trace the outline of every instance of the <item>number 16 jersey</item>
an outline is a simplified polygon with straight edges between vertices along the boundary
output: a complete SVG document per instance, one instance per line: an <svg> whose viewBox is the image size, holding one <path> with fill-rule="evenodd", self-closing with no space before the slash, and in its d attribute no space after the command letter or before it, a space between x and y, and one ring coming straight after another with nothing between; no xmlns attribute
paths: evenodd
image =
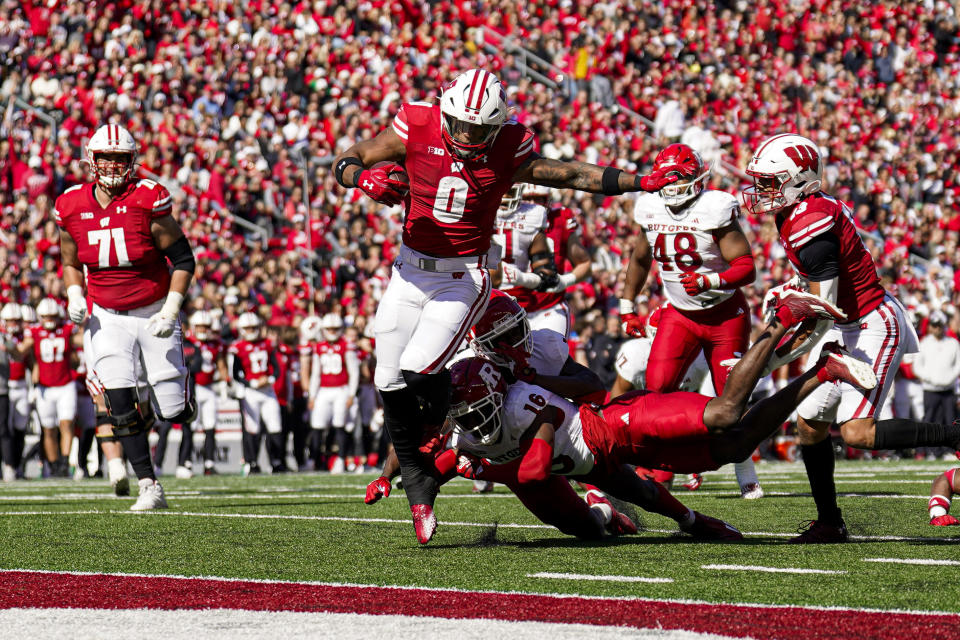
<svg viewBox="0 0 960 640"><path fill-rule="evenodd" d="M720 273L729 266L722 256L714 232L729 226L737 220L740 210L738 200L728 192L705 190L692 203L677 214L670 213L657 193L643 193L636 199L633 219L644 228L655 259L658 263L666 297L673 306L682 310L698 310L715 306L733 295L736 290L709 290L694 296L687 295L680 279L685 272Z"/></svg>
<svg viewBox="0 0 960 640"><path fill-rule="evenodd" d="M66 190L56 201L54 215L58 226L76 242L79 260L87 269L88 296L100 307L117 310L128 310L147 306L165 296L169 290L170 276L166 258L156 246L151 231L152 220L171 213L171 197L166 188L150 180L130 182L125 191L103 208L95 198L93 183L79 185Z"/></svg>
<svg viewBox="0 0 960 640"><path fill-rule="evenodd" d="M403 103L391 126L406 146L405 168L410 179L410 192L404 204L406 210L402 239L403 245L422 253L438 257L475 256L485 254L489 249L497 211L503 196L513 183L513 174L534 153L535 137L532 131L515 121L506 122L483 158L464 160L451 155L442 139L440 106L427 103Z"/></svg>

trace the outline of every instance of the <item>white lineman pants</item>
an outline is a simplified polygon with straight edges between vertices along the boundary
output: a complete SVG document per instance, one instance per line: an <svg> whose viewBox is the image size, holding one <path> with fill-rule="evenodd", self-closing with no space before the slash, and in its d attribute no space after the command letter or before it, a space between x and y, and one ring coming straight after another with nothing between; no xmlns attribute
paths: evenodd
<svg viewBox="0 0 960 640"><path fill-rule="evenodd" d="M244 430L249 433L255 434L260 432L260 426L261 420L266 431L271 434L278 433L282 431L280 406L272 386L267 385L261 389L254 389L250 387L245 387L240 403L244 424Z"/></svg>
<svg viewBox="0 0 960 640"><path fill-rule="evenodd" d="M39 394L37 402L37 411L41 426L45 428L56 428L62 420L72 421L76 418L77 404L77 391L75 383L71 382L65 385L54 387L38 386Z"/></svg>
<svg viewBox="0 0 960 640"><path fill-rule="evenodd" d="M8 381L10 410L9 419L8 423L10 427L21 432L26 431L30 418L30 404L29 391L25 380L19 380L15 381Z"/></svg>
<svg viewBox="0 0 960 640"><path fill-rule="evenodd" d="M811 351L808 361L808 369L816 365L823 344L833 341L839 342L857 358L872 363L878 382L874 390L864 391L844 382L822 384L798 406L798 415L809 421L845 423L850 420L869 417L878 418L903 356L918 351L917 336L902 307L896 299L887 294L880 306L855 322L836 325L825 334L819 345Z"/></svg>
<svg viewBox="0 0 960 640"><path fill-rule="evenodd" d="M571 321L569 307L564 301L551 307L526 313L532 331L540 329L547 329L558 333L568 340L571 328Z"/></svg>
<svg viewBox="0 0 960 640"><path fill-rule="evenodd" d="M322 387L317 390L310 419L310 426L314 429L325 429L331 426L342 429L346 424L347 412L347 404L350 397L349 386L344 385L337 387Z"/></svg>
<svg viewBox="0 0 960 640"><path fill-rule="evenodd" d="M489 273L485 267L485 257L434 258L402 246L387 288L378 306L375 320L376 358L375 385L384 392L401 389L407 386L401 374L403 370L427 374L440 371L458 349L470 329L486 308L491 288Z"/></svg>
<svg viewBox="0 0 960 640"><path fill-rule="evenodd" d="M159 414L169 418L182 412L186 403L186 384L188 372L182 352L182 330L178 320L171 337L163 338L152 336L146 327L148 319L160 310L163 303L162 299L148 306L121 312L110 311L94 303L89 325L95 374L106 389L134 388L138 386L138 362L142 367L148 383L152 390Z"/></svg>
<svg viewBox="0 0 960 640"><path fill-rule="evenodd" d="M195 385L195 395L198 413L198 421L203 430L208 430L215 429L218 407L218 396L212 387L199 385Z"/></svg>

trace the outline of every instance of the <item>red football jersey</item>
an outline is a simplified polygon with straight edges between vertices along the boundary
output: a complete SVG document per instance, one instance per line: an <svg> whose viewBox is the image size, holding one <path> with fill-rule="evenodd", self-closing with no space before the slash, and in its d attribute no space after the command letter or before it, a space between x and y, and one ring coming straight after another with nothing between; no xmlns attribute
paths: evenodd
<svg viewBox="0 0 960 640"><path fill-rule="evenodd" d="M343 337L334 342L322 341L315 344L314 351L319 358L320 376L320 387L338 387L347 385L349 381L349 374L347 368L347 360L348 354L352 357L356 358L355 347Z"/></svg>
<svg viewBox="0 0 960 640"><path fill-rule="evenodd" d="M442 139L440 106L416 101L402 105L391 125L406 147L405 167L411 182L409 194L404 203L406 212L402 240L404 245L422 253L439 257L484 255L489 249L496 213L503 196L511 186L516 169L534 153L535 134L522 124L512 121L502 127L491 147L482 159L462 160L449 154Z"/></svg>
<svg viewBox="0 0 960 640"><path fill-rule="evenodd" d="M280 405L285 407L292 399L291 393L293 384L292 373L295 364L298 365L297 353L296 349L284 343L278 343L275 348L275 352L278 365L280 370L274 383L274 391Z"/></svg>
<svg viewBox="0 0 960 640"><path fill-rule="evenodd" d="M9 381L18 381L25 380L26 374L26 363L23 361L17 361L10 358L9 365ZM10 339L13 344L18 346L22 342L22 338L14 336L10 336Z"/></svg>
<svg viewBox="0 0 960 640"><path fill-rule="evenodd" d="M269 340L263 338L253 342L242 340L234 343L230 346L228 352L238 360L247 381L265 376L276 375L271 360L271 351L273 347Z"/></svg>
<svg viewBox="0 0 960 640"><path fill-rule="evenodd" d="M97 304L108 309L127 310L146 306L164 297L169 292L170 276L166 258L155 245L150 228L153 220L171 212L171 198L166 188L150 180L141 180L131 184L125 192L103 207L96 201L93 183L68 188L56 201L54 216L59 227L68 233L77 245L79 261L88 269L87 282L89 297Z"/></svg>
<svg viewBox="0 0 960 640"><path fill-rule="evenodd" d="M553 252L558 275L566 272L565 264L568 258L568 245L570 237L579 232L579 225L574 214L568 207L551 207L548 214L548 226L545 232L548 244ZM564 301L566 293L539 292L521 287L517 287L509 292L517 298L520 305L528 312L533 312L552 307Z"/></svg>
<svg viewBox="0 0 960 640"><path fill-rule="evenodd" d="M34 356L38 369L38 383L43 386L53 387L67 385L73 381L73 372L70 361L70 357L73 352L71 341L73 327L70 323L51 330L41 327L32 327L26 330L34 341L33 346Z"/></svg>
<svg viewBox="0 0 960 640"><path fill-rule="evenodd" d="M205 341L194 340L196 348L200 350L201 358L202 362L200 370L194 374L195 384L206 387L213 384L217 375L217 361L223 352L224 347L221 341L217 339L212 339Z"/></svg>
<svg viewBox="0 0 960 640"><path fill-rule="evenodd" d="M800 249L816 237L828 233L838 237L840 248L838 257L839 269L837 304L847 314L848 322L855 321L877 308L884 299L885 294L872 258L856 231L851 210L842 202L824 193L820 192L805 199L784 215L777 215L777 223L786 253L795 270L802 276L806 276L797 254Z"/></svg>

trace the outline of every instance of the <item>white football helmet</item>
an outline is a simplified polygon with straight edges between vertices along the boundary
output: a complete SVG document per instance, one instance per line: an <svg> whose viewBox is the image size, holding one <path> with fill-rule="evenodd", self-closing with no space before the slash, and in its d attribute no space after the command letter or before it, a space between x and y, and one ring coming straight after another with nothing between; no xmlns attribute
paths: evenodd
<svg viewBox="0 0 960 640"><path fill-rule="evenodd" d="M339 314L333 313L329 313L324 315L321 321L321 326L323 333L324 339L331 342L337 340L342 333L344 325L343 320Z"/></svg>
<svg viewBox="0 0 960 640"><path fill-rule="evenodd" d="M530 183L524 184L523 195L523 199L540 202L548 200L550 198L551 188L547 186Z"/></svg>
<svg viewBox="0 0 960 640"><path fill-rule="evenodd" d="M23 322L29 325L36 324L38 320L36 311L33 307L28 304L21 304L20 307Z"/></svg>
<svg viewBox="0 0 960 640"><path fill-rule="evenodd" d="M259 316L252 312L245 312L238 317L237 324L238 329L242 339L248 341L256 341L261 337L262 322Z"/></svg>
<svg viewBox="0 0 960 640"><path fill-rule="evenodd" d="M189 317L189 324L195 338L201 342L209 340L213 325L213 318L211 312L204 310L197 310Z"/></svg>
<svg viewBox="0 0 960 640"><path fill-rule="evenodd" d="M319 317L310 315L304 318L299 326L300 340L301 344L307 344L318 339L321 325L321 320Z"/></svg>
<svg viewBox="0 0 960 640"><path fill-rule="evenodd" d="M22 330L21 322L22 318L21 306L13 302L8 302L0 310L0 324L5 332L12 334L19 334Z"/></svg>
<svg viewBox="0 0 960 640"><path fill-rule="evenodd" d="M37 304L36 314L39 318L41 325L48 330L52 330L56 328L60 319L60 307L53 298L45 298Z"/></svg>
<svg viewBox="0 0 960 640"><path fill-rule="evenodd" d="M498 209L498 216L502 217L506 217L513 213L518 209L521 202L525 187L525 183L514 183L504 196Z"/></svg>
<svg viewBox="0 0 960 640"><path fill-rule="evenodd" d="M121 125L109 124L101 127L96 131L87 144L86 159L93 171L99 184L105 188L110 189L121 187L133 176L138 156L138 147L131 133ZM112 158L97 158L101 154L111 154Z"/></svg>
<svg viewBox="0 0 960 640"><path fill-rule="evenodd" d="M822 185L823 169L821 157L817 145L807 138L794 134L779 134L768 139L759 146L745 172L753 178L753 185L743 190L746 207L754 214L775 212L795 204L804 198L819 191Z"/></svg>
<svg viewBox="0 0 960 640"><path fill-rule="evenodd" d="M492 145L499 131L507 119L506 93L499 79L490 72L480 69L472 69L460 75L443 92L440 102L442 117L442 137L451 154L462 159L475 159L483 156Z"/></svg>

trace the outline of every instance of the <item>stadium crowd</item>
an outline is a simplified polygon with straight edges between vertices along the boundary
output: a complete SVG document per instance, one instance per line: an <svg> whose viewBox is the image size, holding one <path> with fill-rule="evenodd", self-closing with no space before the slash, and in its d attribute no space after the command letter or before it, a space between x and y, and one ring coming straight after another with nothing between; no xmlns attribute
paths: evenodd
<svg viewBox="0 0 960 640"><path fill-rule="evenodd" d="M61 0L0 2L0 100L4 107L0 135L0 300L37 305L44 296L64 299L52 202L65 188L90 179L82 162L85 140L104 122L122 123L140 140L142 174L158 180L174 194L174 213L196 249L197 275L184 311L210 310L226 339L237 336L236 320L246 311L255 311L266 325L298 327L307 315L336 314L362 336L389 277L389 266L399 245L401 208L381 205L336 185L329 165L336 153L386 127L402 102L434 98L456 72L476 65L494 71L505 81L516 118L537 132L542 155L643 170L667 141L683 140L715 164L710 186L736 192L757 141L777 131L799 131L821 145L829 190L849 202L885 283L906 303L922 333L932 312L944 312L949 335L960 335L960 17L948 1L855 3L847 0L607 2L565 0L527 3L393 0L314 2L152 0L91 3ZM622 339L615 312L633 227L631 198L555 192L554 199L575 211L593 261L593 277L567 292L577 322L570 351L612 383L613 345ZM763 291L792 274L772 219L744 215L760 276L748 296L757 311ZM653 277L641 297L640 313L654 309L662 297ZM557 88L536 83L523 73L525 64L545 75ZM517 42L554 66L540 66L512 47ZM277 331L293 347L299 332Z"/></svg>

